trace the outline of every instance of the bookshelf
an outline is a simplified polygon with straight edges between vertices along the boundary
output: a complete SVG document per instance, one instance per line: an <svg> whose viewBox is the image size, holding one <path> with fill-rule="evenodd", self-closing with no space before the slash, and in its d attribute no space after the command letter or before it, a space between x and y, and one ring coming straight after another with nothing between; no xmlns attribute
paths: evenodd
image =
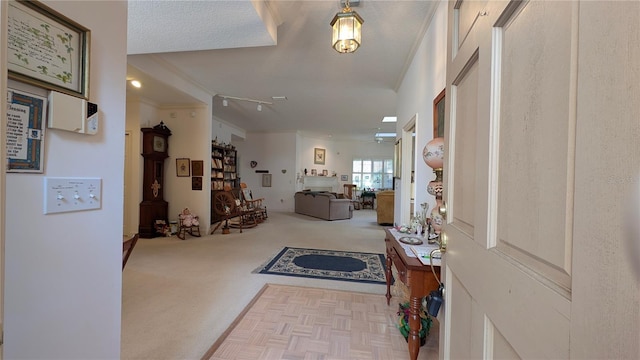
<svg viewBox="0 0 640 360"><path fill-rule="evenodd" d="M211 190L223 190L225 185L227 185L233 189L239 187L239 179L237 173L236 161L237 157L237 151L234 149L227 146L212 144L211 149Z"/></svg>
<svg viewBox="0 0 640 360"><path fill-rule="evenodd" d="M211 149L211 221L211 225L221 220L221 216L216 213L214 209L214 198L216 193L224 190L225 185L228 185L233 191L237 192L239 187L240 181L237 170L237 151L229 145L223 145L212 142Z"/></svg>

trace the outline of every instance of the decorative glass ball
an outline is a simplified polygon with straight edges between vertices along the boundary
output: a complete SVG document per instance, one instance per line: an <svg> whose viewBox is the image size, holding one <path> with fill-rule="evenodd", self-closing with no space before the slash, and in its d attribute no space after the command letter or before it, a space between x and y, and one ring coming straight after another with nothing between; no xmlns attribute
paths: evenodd
<svg viewBox="0 0 640 360"><path fill-rule="evenodd" d="M444 137L437 137L430 141L426 144L423 150L423 158L426 164L430 167L434 169L441 168L443 167L444 151Z"/></svg>
<svg viewBox="0 0 640 360"><path fill-rule="evenodd" d="M431 220L431 224L433 228L435 233L439 235L442 229L444 222L444 218L439 212L439 205L435 205L437 206L432 210L430 216Z"/></svg>
<svg viewBox="0 0 640 360"><path fill-rule="evenodd" d="M430 195L435 196L442 196L443 186L443 185L442 181L432 180L434 181L430 181L427 187L427 191Z"/></svg>

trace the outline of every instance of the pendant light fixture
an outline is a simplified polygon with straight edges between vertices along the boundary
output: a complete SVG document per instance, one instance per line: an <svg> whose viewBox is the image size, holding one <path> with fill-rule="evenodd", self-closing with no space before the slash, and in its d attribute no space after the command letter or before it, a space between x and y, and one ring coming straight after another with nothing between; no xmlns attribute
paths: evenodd
<svg viewBox="0 0 640 360"><path fill-rule="evenodd" d="M332 47L340 53L353 53L360 47L362 35L362 25L364 21L356 12L351 9L349 0L345 0L345 7L341 10L343 11L336 14L330 24L333 30L332 41Z"/></svg>

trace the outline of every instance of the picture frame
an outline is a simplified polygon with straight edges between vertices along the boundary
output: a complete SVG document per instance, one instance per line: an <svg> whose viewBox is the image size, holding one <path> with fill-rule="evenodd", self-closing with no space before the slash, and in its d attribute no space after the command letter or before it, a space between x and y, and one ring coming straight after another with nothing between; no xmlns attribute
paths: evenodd
<svg viewBox="0 0 640 360"><path fill-rule="evenodd" d="M320 148L314 148L314 164L325 165L326 159L326 149Z"/></svg>
<svg viewBox="0 0 640 360"><path fill-rule="evenodd" d="M445 107L445 89L443 89L436 97L433 102L433 138L440 137L444 137L444 133Z"/></svg>
<svg viewBox="0 0 640 360"><path fill-rule="evenodd" d="M10 0L8 4L8 15L7 30L8 34L7 65L9 78L47 89L57 91L85 99L89 99L89 74L90 30L37 1ZM48 54L49 56L37 56L32 54Z"/></svg>
<svg viewBox="0 0 640 360"><path fill-rule="evenodd" d="M323 171L322 169L322 176L328 176L329 172L328 174L328 170L324 169Z"/></svg>
<svg viewBox="0 0 640 360"><path fill-rule="evenodd" d="M44 161L45 119L48 103L46 98L36 95L8 88L7 95L7 106L5 127L7 134L5 141L5 150L7 158L7 172L44 173Z"/></svg>
<svg viewBox="0 0 640 360"><path fill-rule="evenodd" d="M340 179L342 180L340 181L348 181L349 176L347 175L341 175Z"/></svg>
<svg viewBox="0 0 640 360"><path fill-rule="evenodd" d="M203 172L204 162L203 160L192 160L191 163L191 168L192 176L203 176Z"/></svg>
<svg viewBox="0 0 640 360"><path fill-rule="evenodd" d="M311 169L311 176L317 176L317 170L315 169Z"/></svg>
<svg viewBox="0 0 640 360"><path fill-rule="evenodd" d="M176 161L176 173L177 177L189 177L190 175L190 159L188 158L177 158Z"/></svg>
<svg viewBox="0 0 640 360"><path fill-rule="evenodd" d="M202 177L200 176L193 176L192 179L192 190L202 190L202 182L203 184Z"/></svg>
<svg viewBox="0 0 640 360"><path fill-rule="evenodd" d="M271 187L272 185L272 174L262 174L262 187Z"/></svg>
<svg viewBox="0 0 640 360"><path fill-rule="evenodd" d="M401 138L396 141L396 142L394 146L394 178L400 179L401 178L402 166L402 140Z"/></svg>

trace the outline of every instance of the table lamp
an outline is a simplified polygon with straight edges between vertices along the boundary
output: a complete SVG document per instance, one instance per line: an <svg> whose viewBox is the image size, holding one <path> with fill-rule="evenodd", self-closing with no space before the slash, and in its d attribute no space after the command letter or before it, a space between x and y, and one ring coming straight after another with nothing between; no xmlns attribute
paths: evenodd
<svg viewBox="0 0 640 360"><path fill-rule="evenodd" d="M431 195L435 196L436 200L436 205L431 212L430 217L431 221L431 225L434 231L435 235L439 236L444 220L443 216L438 212L442 203L443 179L444 145L444 137L437 137L427 143L423 150L423 158L426 164L431 167L436 175L435 180L430 181L427 187L427 192Z"/></svg>

